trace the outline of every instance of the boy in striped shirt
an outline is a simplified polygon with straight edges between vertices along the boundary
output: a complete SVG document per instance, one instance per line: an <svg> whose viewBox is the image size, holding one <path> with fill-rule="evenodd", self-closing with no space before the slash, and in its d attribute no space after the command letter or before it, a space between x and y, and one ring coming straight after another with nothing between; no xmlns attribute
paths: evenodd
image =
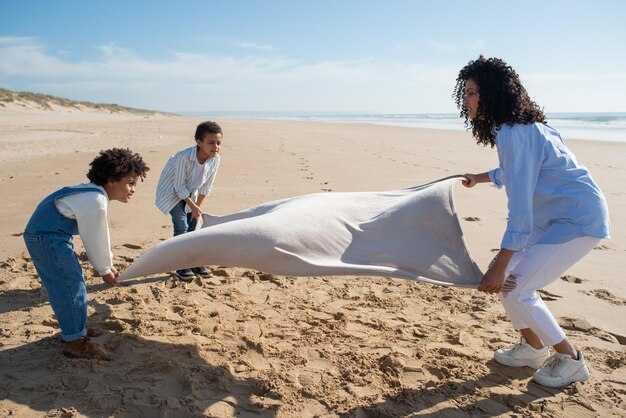
<svg viewBox="0 0 626 418"><path fill-rule="evenodd" d="M197 221L202 214L201 205L206 196L210 195L220 162L219 153L223 136L222 129L216 122L206 121L197 126L195 134L196 145L182 150L170 157L159 178L156 195L156 206L165 214L170 214L173 224L174 236L193 231L196 227ZM202 277L209 277L213 274L203 266L177 270L175 274L180 280L191 281L196 275Z"/></svg>

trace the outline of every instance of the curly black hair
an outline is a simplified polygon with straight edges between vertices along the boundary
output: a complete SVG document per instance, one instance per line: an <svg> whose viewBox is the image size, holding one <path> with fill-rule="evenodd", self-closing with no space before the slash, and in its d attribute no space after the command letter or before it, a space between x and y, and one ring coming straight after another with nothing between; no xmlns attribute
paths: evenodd
<svg viewBox="0 0 626 418"><path fill-rule="evenodd" d="M531 99L522 84L517 73L500 58L486 58L481 54L478 59L470 62L459 72L452 97L460 111L460 117L464 118L466 128L471 125L472 133L478 144L495 146L495 134L502 124L527 124L536 122L545 123L546 119L542 109ZM465 84L468 79L472 79L477 84L480 98L476 117L470 120L468 109L464 104L465 94Z"/></svg>
<svg viewBox="0 0 626 418"><path fill-rule="evenodd" d="M99 155L90 163L90 168L87 174L88 179L93 183L97 185L103 186L110 181L118 181L123 177L133 173L140 177L143 182L149 168L138 153L134 153L129 149L114 148L106 150L101 150Z"/></svg>
<svg viewBox="0 0 626 418"><path fill-rule="evenodd" d="M222 129L218 123L211 121L206 121L201 123L197 126L196 131L194 136L196 140L202 140L205 134L209 133L210 134L223 134Z"/></svg>

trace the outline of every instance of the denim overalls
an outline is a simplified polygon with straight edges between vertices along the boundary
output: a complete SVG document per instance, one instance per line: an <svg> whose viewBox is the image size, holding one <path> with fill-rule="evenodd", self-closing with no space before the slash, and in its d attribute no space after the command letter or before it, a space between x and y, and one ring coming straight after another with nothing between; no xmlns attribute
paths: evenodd
<svg viewBox="0 0 626 418"><path fill-rule="evenodd" d="M38 206L28 222L23 236L27 248L37 272L47 291L49 300L62 332L61 336L64 341L71 341L76 340L86 335L87 307L87 295L83 272L75 253L72 240L73 236L79 234L77 221L66 217L59 212L54 204L56 200L68 195L78 193L95 191L105 194L101 189L94 187L82 187L72 186L62 188L45 198Z"/></svg>

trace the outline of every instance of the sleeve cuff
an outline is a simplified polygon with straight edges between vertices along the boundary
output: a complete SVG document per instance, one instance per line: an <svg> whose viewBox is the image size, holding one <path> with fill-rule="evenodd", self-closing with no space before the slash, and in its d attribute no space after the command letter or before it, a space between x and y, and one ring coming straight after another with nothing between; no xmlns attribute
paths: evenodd
<svg viewBox="0 0 626 418"><path fill-rule="evenodd" d="M501 247L513 251L519 251L525 246L527 239L529 235L516 232L512 232L506 231L503 238L501 243Z"/></svg>
<svg viewBox="0 0 626 418"><path fill-rule="evenodd" d="M496 168L489 171L488 174L491 181L498 189L501 189L504 185L501 180L501 176L500 169Z"/></svg>
<svg viewBox="0 0 626 418"><path fill-rule="evenodd" d="M176 194L179 200L184 200L192 195L192 193L188 193L187 195L187 191L182 192L177 190L176 189Z"/></svg>
<svg viewBox="0 0 626 418"><path fill-rule="evenodd" d="M107 267L101 270L97 270L98 274L101 276L103 276L111 272L111 268L109 267Z"/></svg>

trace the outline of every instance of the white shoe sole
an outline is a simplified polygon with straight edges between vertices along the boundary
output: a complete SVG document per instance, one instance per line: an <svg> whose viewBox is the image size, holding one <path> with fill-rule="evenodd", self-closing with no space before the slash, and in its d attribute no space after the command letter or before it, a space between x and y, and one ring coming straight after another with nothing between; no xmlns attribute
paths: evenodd
<svg viewBox="0 0 626 418"><path fill-rule="evenodd" d="M588 369L585 364L585 366L573 375L563 380L555 378L545 377L541 375L534 375L533 380L537 383L542 386L554 388L560 388L565 387L575 382L580 382L585 381L590 377Z"/></svg>
<svg viewBox="0 0 626 418"><path fill-rule="evenodd" d="M499 364L511 367L529 367L535 369L539 369L550 356L548 355L534 360L528 359L517 359L509 357L503 356L499 356L497 351L494 355L494 360Z"/></svg>

